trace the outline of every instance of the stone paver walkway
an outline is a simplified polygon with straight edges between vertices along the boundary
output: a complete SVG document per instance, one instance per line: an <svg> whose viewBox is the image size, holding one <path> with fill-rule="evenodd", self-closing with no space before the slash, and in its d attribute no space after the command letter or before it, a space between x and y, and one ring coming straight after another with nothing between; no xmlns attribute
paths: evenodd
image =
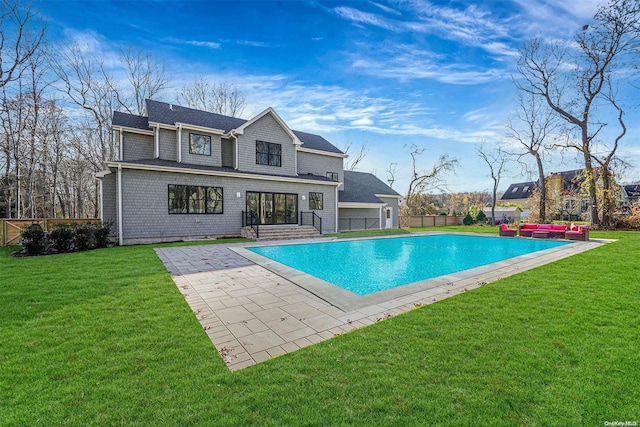
<svg viewBox="0 0 640 427"><path fill-rule="evenodd" d="M157 253L230 370L237 370L327 339L433 302L474 289L492 281L596 247L607 242L598 239L549 250L532 256L528 255L452 275L404 286L394 290L380 292L368 298L355 296L343 304L340 299L330 302L329 291L306 286L319 280L266 260L262 263L257 256L253 262L236 252L244 253L242 247L253 244L211 245L155 249ZM304 288L319 290L313 293Z"/></svg>

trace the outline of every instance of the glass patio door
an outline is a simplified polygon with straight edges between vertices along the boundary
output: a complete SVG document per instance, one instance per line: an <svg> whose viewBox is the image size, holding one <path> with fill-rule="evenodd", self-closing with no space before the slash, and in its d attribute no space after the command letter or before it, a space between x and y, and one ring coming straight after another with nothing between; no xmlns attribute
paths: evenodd
<svg viewBox="0 0 640 427"><path fill-rule="evenodd" d="M259 217L259 224L263 225L282 224L297 224L297 194L246 192L246 208L248 212L252 212Z"/></svg>

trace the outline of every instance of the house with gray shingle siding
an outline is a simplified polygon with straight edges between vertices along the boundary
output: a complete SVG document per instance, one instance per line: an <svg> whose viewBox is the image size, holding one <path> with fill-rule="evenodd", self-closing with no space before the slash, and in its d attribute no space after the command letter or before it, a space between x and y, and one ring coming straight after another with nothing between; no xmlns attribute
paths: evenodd
<svg viewBox="0 0 640 427"><path fill-rule="evenodd" d="M147 99L144 117L114 111L112 127L120 158L106 163L106 169L95 176L101 181L102 219L113 223L119 244L150 243L241 234L247 222L255 222L262 228L292 227L303 225L311 215L315 227L321 232L335 232L347 229L341 225L351 218L350 229L398 227L398 194L371 174L343 170L343 159L348 156L321 136L290 129L271 107L248 120L226 116Z"/></svg>

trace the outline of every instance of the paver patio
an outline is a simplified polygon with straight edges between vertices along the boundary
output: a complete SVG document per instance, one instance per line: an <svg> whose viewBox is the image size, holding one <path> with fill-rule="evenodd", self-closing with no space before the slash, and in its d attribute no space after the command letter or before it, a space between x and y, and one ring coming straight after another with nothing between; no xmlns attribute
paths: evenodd
<svg viewBox="0 0 640 427"><path fill-rule="evenodd" d="M330 338L416 308L481 286L504 277L600 246L608 241L593 239L587 242L579 242L442 277L428 280L365 296L357 296L243 249L258 244L206 245L155 249L157 253L230 370L234 371ZM279 242L275 244L305 243L331 240L325 239Z"/></svg>

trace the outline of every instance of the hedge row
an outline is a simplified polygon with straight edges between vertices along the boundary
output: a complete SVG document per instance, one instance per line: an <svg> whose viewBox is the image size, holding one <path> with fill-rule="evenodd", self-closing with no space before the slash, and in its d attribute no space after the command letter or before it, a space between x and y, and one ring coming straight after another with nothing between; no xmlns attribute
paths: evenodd
<svg viewBox="0 0 640 427"><path fill-rule="evenodd" d="M35 255L49 254L71 252L107 247L110 243L109 236L111 232L112 224L107 222L97 223L82 223L58 224L49 232L45 232L39 224L35 223L24 228L21 233L23 249L21 254L30 256Z"/></svg>

